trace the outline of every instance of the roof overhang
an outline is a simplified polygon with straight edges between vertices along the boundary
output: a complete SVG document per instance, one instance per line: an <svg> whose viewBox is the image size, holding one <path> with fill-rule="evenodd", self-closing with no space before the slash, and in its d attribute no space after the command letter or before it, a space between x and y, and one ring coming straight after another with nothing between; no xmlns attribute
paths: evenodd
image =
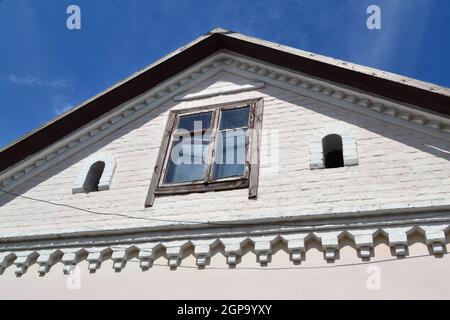
<svg viewBox="0 0 450 320"><path fill-rule="evenodd" d="M450 116L450 89L412 79L386 72L314 54L254 38L223 29L215 29L185 46L175 51L149 66L53 120L0 150L0 172L36 153L68 135L85 125L133 98L140 95L220 50L227 50L285 68L300 72L306 75L322 79L371 93L433 113L448 117Z"/></svg>

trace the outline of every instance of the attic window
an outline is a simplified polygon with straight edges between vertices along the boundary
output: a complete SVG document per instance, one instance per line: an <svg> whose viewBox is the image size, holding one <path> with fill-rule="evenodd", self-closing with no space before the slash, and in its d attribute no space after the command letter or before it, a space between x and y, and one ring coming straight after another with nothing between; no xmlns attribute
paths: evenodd
<svg viewBox="0 0 450 320"><path fill-rule="evenodd" d="M72 194L109 190L116 166L116 160L111 155L105 154L94 154L85 160L81 170L76 179L72 189Z"/></svg>
<svg viewBox="0 0 450 320"><path fill-rule="evenodd" d="M262 115L263 101L261 99L223 105L203 107L184 110L171 111L154 171L150 188L146 202L146 206L153 206L154 196L225 190L243 188L249 188L249 198L256 198L259 167L259 140L262 122Z"/></svg>
<svg viewBox="0 0 450 320"><path fill-rule="evenodd" d="M331 126L322 128L316 132L315 132L310 141L309 166L311 170L322 169L327 169L344 167L357 166L359 162L358 158L356 137L350 129L344 126L335 124Z"/></svg>
<svg viewBox="0 0 450 320"><path fill-rule="evenodd" d="M336 134L332 134L325 137L322 142L323 149L324 163L324 167L328 169L329 168L337 168L344 167L342 140L341 136Z"/></svg>
<svg viewBox="0 0 450 320"><path fill-rule="evenodd" d="M84 184L84 189L87 193L92 192L99 191L99 183L105 167L105 163L102 161L98 161L92 165L87 175L86 180Z"/></svg>

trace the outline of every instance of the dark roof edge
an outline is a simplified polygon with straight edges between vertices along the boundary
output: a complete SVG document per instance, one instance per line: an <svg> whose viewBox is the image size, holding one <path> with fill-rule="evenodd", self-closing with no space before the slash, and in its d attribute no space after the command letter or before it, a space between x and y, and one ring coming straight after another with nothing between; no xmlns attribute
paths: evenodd
<svg viewBox="0 0 450 320"><path fill-rule="evenodd" d="M450 89L394 74L326 57L244 35L223 29L217 28L200 37L187 45L173 52L140 71L65 113L0 150L0 172L10 167L63 138L84 125L92 121L127 101L145 92L207 57L220 50L224 49L309 75L338 83L404 103L410 104L431 112L450 117Z"/></svg>

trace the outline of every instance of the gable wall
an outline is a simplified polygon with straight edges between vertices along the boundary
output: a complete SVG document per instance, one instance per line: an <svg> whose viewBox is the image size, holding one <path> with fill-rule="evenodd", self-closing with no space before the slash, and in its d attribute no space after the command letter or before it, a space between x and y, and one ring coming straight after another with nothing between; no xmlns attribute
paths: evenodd
<svg viewBox="0 0 450 320"><path fill-rule="evenodd" d="M430 137L418 132L388 123L271 86L267 85L263 89L187 102L177 102L172 100L89 147L21 185L12 191L28 196L111 214L125 214L143 218L179 220L226 220L347 212L410 207L424 207L450 204L450 145L442 140ZM168 114L170 108L182 108L228 101L233 101L264 96L263 131L279 134L279 167L277 172L265 167L270 159L263 151L258 200L249 200L247 189L157 198L152 208L144 208L144 203ZM116 216L99 215L8 196L0 198L0 235L40 234L122 228L164 224L168 222L130 219ZM357 138L359 159L359 166L327 170L309 170L309 140L320 128L341 125L349 128ZM75 179L82 167L82 160L96 152L108 153L117 159L117 166L110 190L97 193L72 195L71 190ZM229 75L222 74L223 86L228 86L226 80L234 81ZM268 139L263 139L263 149L268 143Z"/></svg>

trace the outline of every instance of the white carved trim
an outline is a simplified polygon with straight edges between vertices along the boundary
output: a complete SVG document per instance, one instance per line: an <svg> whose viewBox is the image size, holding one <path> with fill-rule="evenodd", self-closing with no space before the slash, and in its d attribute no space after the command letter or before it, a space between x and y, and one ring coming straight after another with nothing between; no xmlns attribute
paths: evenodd
<svg viewBox="0 0 450 320"><path fill-rule="evenodd" d="M448 139L450 131L450 119L446 117L441 116L414 108L412 105L402 104L376 96L372 94L360 91L329 82L324 79L315 78L285 69L249 58L234 54L228 58L224 58L225 71L238 75L244 76L250 79L262 81L269 84L335 105L341 107L372 116L385 121L415 129L429 135L442 139ZM437 130L444 134L436 134ZM435 130L422 130L426 128ZM378 116L383 114L383 118ZM392 119L396 120L394 123Z"/></svg>
<svg viewBox="0 0 450 320"><path fill-rule="evenodd" d="M105 166L101 177L98 186L98 191L109 190L116 167L116 160L111 156L107 154L95 154L84 160L82 169L76 179L73 186L72 191L73 194L86 192L85 187L85 183L91 167L98 162L104 162Z"/></svg>
<svg viewBox="0 0 450 320"><path fill-rule="evenodd" d="M137 256L138 250L138 248L134 246L120 246L114 249L111 256L111 260L113 260L113 269L117 272L121 272L121 270L125 267L127 262Z"/></svg>
<svg viewBox="0 0 450 320"><path fill-rule="evenodd" d="M225 89L220 88L203 93L203 92L177 96L173 99L176 101L190 101L200 99L204 99L216 96L228 94L235 94L254 90L264 88L265 84L264 82L258 82L237 86L233 88Z"/></svg>
<svg viewBox="0 0 450 320"><path fill-rule="evenodd" d="M68 248L70 249L65 249L61 250L61 251L63 255L61 259L61 261L64 265L63 272L65 275L69 275L74 269L76 265L77 264L87 258L87 251L81 248Z"/></svg>
<svg viewBox="0 0 450 320"><path fill-rule="evenodd" d="M351 247L358 251L359 257L365 261L375 256L375 238L382 234L386 236L393 256L402 257L409 255L408 248L410 243L408 239L415 231L427 236L422 243L430 248L430 255L440 255L446 253L447 240L445 234L450 226L449 222L448 224L430 225L414 224L406 226L373 228L341 229L325 232L306 232L280 233L263 236L259 235L244 237L215 237L211 234L208 238L195 238L195 235L178 240L146 241L134 243L125 238L123 243L105 243L101 244L91 240L83 246L75 239L72 247L61 246L32 250L28 247L21 250L10 250L0 251L0 276L10 265L16 265L16 276L23 275L32 264L39 264L38 273L42 276L51 271L51 267L60 261L64 264L63 272L68 275L78 263L88 260L88 270L93 273L99 269L104 261L113 260L113 268L117 273L124 269L129 261L139 262L143 271L147 270L152 267L158 251L167 259L168 266L174 270L179 267L183 259L188 256L184 253L187 248L192 248L199 269L207 268L212 257L223 252L226 258L226 263L232 268L241 261L241 256L252 251L256 254L256 262L266 267L271 261L271 257L277 252L277 244L282 242L289 253L289 259L295 264L299 264L308 255L304 255L311 242L320 241L325 261L333 263L339 258L340 250L345 247L349 248L348 243L339 241L344 235L348 235L350 240L354 243ZM253 246L253 250L243 250L248 245ZM222 247L224 250L215 250Z"/></svg>
<svg viewBox="0 0 450 320"><path fill-rule="evenodd" d="M2 275L3 274L5 269L12 265L15 259L16 259L16 255L14 253L8 252L0 252L0 275Z"/></svg>
<svg viewBox="0 0 450 320"><path fill-rule="evenodd" d="M38 272L40 276L43 276L49 272L52 266L60 261L62 257L63 253L59 250L46 250L48 251L43 251L39 252L39 256L37 259L37 263L39 266Z"/></svg>
<svg viewBox="0 0 450 320"><path fill-rule="evenodd" d="M441 254L445 253L446 239L446 235L445 235L447 228L448 230L448 225L433 225L431 226L422 226L420 229L425 233L426 241L427 245L431 246L431 251L435 254Z"/></svg>
<svg viewBox="0 0 450 320"><path fill-rule="evenodd" d="M104 247L98 248L99 247L95 247L91 248L86 248L88 255L86 259L88 261L89 265L88 264L88 269L90 273L95 273L101 266L102 262L103 262L111 258L113 252L109 247L105 248Z"/></svg>
<svg viewBox="0 0 450 320"><path fill-rule="evenodd" d="M35 251L26 251L22 252L18 252L16 255L16 259L14 260L14 264L16 267L15 273L17 277L21 277L23 274L27 272L28 268L36 262L39 255L40 254Z"/></svg>
<svg viewBox="0 0 450 320"><path fill-rule="evenodd" d="M184 248L190 245L190 241L172 241L174 242L165 243L161 244L165 247L166 251L166 257L168 261L168 266L169 266L171 270L175 270L180 264L183 257Z"/></svg>
<svg viewBox="0 0 450 320"><path fill-rule="evenodd" d="M323 140L326 136L334 134L339 135L342 139L343 156L344 160L344 166L354 166L358 164L357 142L355 137L351 130L343 126L333 126L320 129L314 134L310 141L309 160L309 166L311 170L318 169L323 169L324 167Z"/></svg>

